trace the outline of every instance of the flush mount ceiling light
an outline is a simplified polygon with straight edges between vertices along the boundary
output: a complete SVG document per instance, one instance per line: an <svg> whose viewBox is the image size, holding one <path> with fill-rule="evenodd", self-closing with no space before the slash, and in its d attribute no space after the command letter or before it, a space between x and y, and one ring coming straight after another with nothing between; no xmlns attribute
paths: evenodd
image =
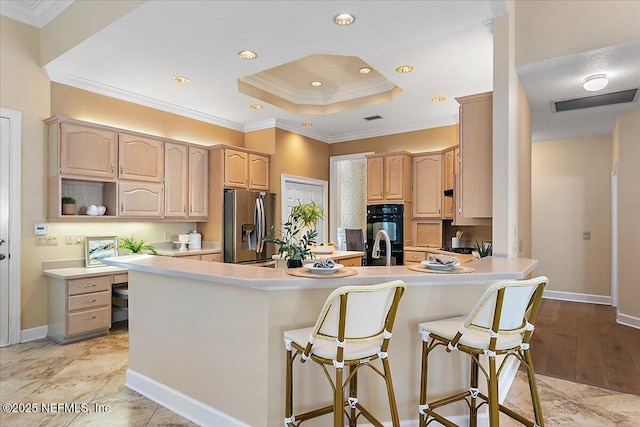
<svg viewBox="0 0 640 427"><path fill-rule="evenodd" d="M257 58L257 54L255 52L248 50L244 50L242 51L241 51L237 54L243 59L248 60L252 60L256 58Z"/></svg>
<svg viewBox="0 0 640 427"><path fill-rule="evenodd" d="M358 73L363 74L367 74L371 73L372 69L368 67L363 67L358 70Z"/></svg>
<svg viewBox="0 0 640 427"><path fill-rule="evenodd" d="M409 73L413 71L413 67L409 65L403 65L396 68L396 71L399 73Z"/></svg>
<svg viewBox="0 0 640 427"><path fill-rule="evenodd" d="M433 96L431 100L434 102L442 102L446 100L446 96L442 95L435 95L437 96Z"/></svg>
<svg viewBox="0 0 640 427"><path fill-rule="evenodd" d="M346 26L351 24L355 21L355 17L352 15L348 13L344 13L334 16L334 23L340 26Z"/></svg>
<svg viewBox="0 0 640 427"><path fill-rule="evenodd" d="M259 110L263 109L263 106L260 104L252 104L248 107L252 108L250 109Z"/></svg>
<svg viewBox="0 0 640 427"><path fill-rule="evenodd" d="M322 86L323 83L320 81L312 81L308 84L313 87L318 87Z"/></svg>
<svg viewBox="0 0 640 427"><path fill-rule="evenodd" d="M586 91L597 91L602 89L607 86L608 80L605 74L596 74L598 75L593 75L586 78L583 87Z"/></svg>
<svg viewBox="0 0 640 427"><path fill-rule="evenodd" d="M174 76L173 75L172 80L178 83L189 83L190 81L190 79L186 77L182 76Z"/></svg>
<svg viewBox="0 0 640 427"><path fill-rule="evenodd" d="M312 123L308 122L304 122L300 125L303 127L311 127L312 125Z"/></svg>

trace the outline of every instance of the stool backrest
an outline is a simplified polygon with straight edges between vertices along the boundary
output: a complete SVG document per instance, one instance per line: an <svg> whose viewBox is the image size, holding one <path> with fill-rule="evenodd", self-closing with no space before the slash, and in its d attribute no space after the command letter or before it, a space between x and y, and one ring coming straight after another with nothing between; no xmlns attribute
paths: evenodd
<svg viewBox="0 0 640 427"><path fill-rule="evenodd" d="M381 284L362 286L347 286L336 289L328 296L312 333L313 338L318 337L328 339L338 339L342 341L357 341L377 339L384 335L385 330L391 332L399 301L404 292L406 285L401 281L394 281Z"/></svg>
<svg viewBox="0 0 640 427"><path fill-rule="evenodd" d="M365 235L363 229L345 229L346 251L358 251L365 252Z"/></svg>
<svg viewBox="0 0 640 427"><path fill-rule="evenodd" d="M548 282L546 277L542 276L532 279L511 281L507 280L497 282L488 288L467 317L464 324L465 328L470 327L485 330L492 330L497 333L522 333L535 322L543 291Z"/></svg>

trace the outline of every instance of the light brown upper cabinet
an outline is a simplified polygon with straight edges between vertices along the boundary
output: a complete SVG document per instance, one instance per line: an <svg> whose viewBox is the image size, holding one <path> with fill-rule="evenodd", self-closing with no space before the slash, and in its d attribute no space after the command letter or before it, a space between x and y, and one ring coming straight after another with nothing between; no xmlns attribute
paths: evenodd
<svg viewBox="0 0 640 427"><path fill-rule="evenodd" d="M436 154L413 154L413 218L441 218L442 188L442 154L438 153Z"/></svg>
<svg viewBox="0 0 640 427"><path fill-rule="evenodd" d="M209 214L208 206L209 184L208 163L208 150L205 148L190 147L188 148L189 160L189 211L188 213L190 217L205 217Z"/></svg>
<svg viewBox="0 0 640 427"><path fill-rule="evenodd" d="M443 188L442 203L442 218L447 219L453 219L454 213L454 200L452 192L454 188L455 176L457 172L457 163L456 152L457 148L453 147L446 150L443 154L442 183L443 181L442 190Z"/></svg>
<svg viewBox="0 0 640 427"><path fill-rule="evenodd" d="M123 181L118 183L118 198L120 206L119 217L162 217L164 212L164 198L163 185L158 183L132 182L125 182Z"/></svg>
<svg viewBox="0 0 640 427"><path fill-rule="evenodd" d="M378 154L367 156L367 200L368 204L384 203L388 202L393 203L411 202L411 192L412 158L410 153L403 152L397 153Z"/></svg>
<svg viewBox="0 0 640 427"><path fill-rule="evenodd" d="M479 223L473 219L491 220L492 212L493 128L492 129L493 103L492 91L455 99L460 103L459 111L460 121L459 127L460 137L460 159L459 170L455 192L456 204L455 225L473 225Z"/></svg>
<svg viewBox="0 0 640 427"><path fill-rule="evenodd" d="M270 157L251 153L249 155L249 188L257 190L269 190L270 184Z"/></svg>
<svg viewBox="0 0 640 427"><path fill-rule="evenodd" d="M256 190L269 190L269 174L270 160L269 156L261 155L233 149L225 148L224 153L224 183L225 187L245 188Z"/></svg>
<svg viewBox="0 0 640 427"><path fill-rule="evenodd" d="M186 145L171 143L165 143L165 216L170 217L187 217L188 190L188 148Z"/></svg>
<svg viewBox="0 0 640 427"><path fill-rule="evenodd" d="M118 177L122 179L153 182L162 182L164 175L164 151L163 142L159 140L140 136L123 133L119 133L118 137L119 143L119 151L118 155L119 161L119 173Z"/></svg>
<svg viewBox="0 0 640 427"><path fill-rule="evenodd" d="M105 180L114 180L116 175L115 171L116 165L116 132L99 128L94 128L68 123L55 123L49 123L49 154L58 157L56 173L83 177L98 178Z"/></svg>
<svg viewBox="0 0 640 427"><path fill-rule="evenodd" d="M208 149L173 143L165 143L165 209L164 216L169 217L206 217L208 213Z"/></svg>

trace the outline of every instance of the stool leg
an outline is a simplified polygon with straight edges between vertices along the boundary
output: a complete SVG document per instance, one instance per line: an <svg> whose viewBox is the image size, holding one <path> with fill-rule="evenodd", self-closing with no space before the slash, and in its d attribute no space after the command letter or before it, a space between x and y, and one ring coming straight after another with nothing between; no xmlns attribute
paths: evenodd
<svg viewBox="0 0 640 427"><path fill-rule="evenodd" d="M349 373L351 376L349 387L349 397L357 398L357 380L358 372L355 365L350 365ZM356 427L357 423L356 422L356 408L350 407L350 414L349 427ZM355 369L355 374L354 372Z"/></svg>
<svg viewBox="0 0 640 427"><path fill-rule="evenodd" d="M496 363L495 356L489 356L489 376L488 381L489 405L489 427L499 427L499 411L498 388L498 381L496 369Z"/></svg>
<svg viewBox="0 0 640 427"><path fill-rule="evenodd" d="M344 419L344 399L343 368L335 368L335 381L334 404L334 427L343 427Z"/></svg>
<svg viewBox="0 0 640 427"><path fill-rule="evenodd" d="M289 419L292 417L293 413L293 366L292 351L287 349L286 354L285 393L285 417Z"/></svg>
<svg viewBox="0 0 640 427"><path fill-rule="evenodd" d="M391 415L392 425L394 427L398 427L400 426L394 390L392 380L390 366L387 358L385 357L382 361L383 365L388 396Z"/></svg>
<svg viewBox="0 0 640 427"><path fill-rule="evenodd" d="M470 356L471 360L470 373L470 389L478 389L478 376L479 372L478 361L474 356ZM477 427L477 416L478 412L476 394L472 392L470 400L470 414L469 427Z"/></svg>
<svg viewBox="0 0 640 427"><path fill-rule="evenodd" d="M420 390L420 395L419 404L423 405L427 403L427 390L428 368L428 359L429 355L428 350L428 342L423 340L422 345L422 365L421 369ZM426 427L426 415L419 414L419 427Z"/></svg>
<svg viewBox="0 0 640 427"><path fill-rule="evenodd" d="M529 385L534 413L536 424L541 427L544 426L543 419L542 411L538 393L535 375L533 368L531 355L528 349L524 351L524 356L526 364Z"/></svg>

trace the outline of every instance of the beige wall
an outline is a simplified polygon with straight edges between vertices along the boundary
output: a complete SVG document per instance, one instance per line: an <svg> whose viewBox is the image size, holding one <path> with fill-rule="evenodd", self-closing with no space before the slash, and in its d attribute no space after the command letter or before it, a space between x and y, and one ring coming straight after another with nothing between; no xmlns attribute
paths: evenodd
<svg viewBox="0 0 640 427"><path fill-rule="evenodd" d="M623 0L594 1L588 0L557 0L551 1L529 0L514 2L516 6L516 25L518 32L516 43L516 65L520 66L544 60L619 44L640 39L640 28L638 21L640 14L640 2Z"/></svg>
<svg viewBox="0 0 640 427"><path fill-rule="evenodd" d="M149 134L208 146L219 144L224 144L242 147L244 143L244 133L226 128L155 109L124 101L56 83L51 83L51 115L57 115Z"/></svg>
<svg viewBox="0 0 640 427"><path fill-rule="evenodd" d="M357 140L331 144L329 147L329 155L334 156L368 152L372 151L378 153L398 151L405 151L413 153L432 151L438 151L457 144L459 139L458 130L458 125L451 125L442 127L378 137L361 139Z"/></svg>
<svg viewBox="0 0 640 427"><path fill-rule="evenodd" d="M22 188L21 219L21 273L22 279L21 294L22 316L22 329L43 325L46 321L46 295L39 271L46 252L43 247L34 247L33 222L43 222L45 207L44 203L45 161L45 127L43 122L49 115L49 81L39 68L39 30L2 16L0 20L0 103L2 107L22 112L22 165L21 184Z"/></svg>
<svg viewBox="0 0 640 427"><path fill-rule="evenodd" d="M640 252L640 144L640 109L619 117L617 125L617 134L619 149L618 178L618 283L618 310L620 314L635 317L635 325L640 325L640 264L637 257Z"/></svg>
<svg viewBox="0 0 640 427"><path fill-rule="evenodd" d="M610 180L612 144L611 136L592 137L533 143L532 148L532 256L541 262L535 273L548 276L550 280L548 290L595 295L610 296L611 254L611 199ZM583 240L582 231L591 231L591 240Z"/></svg>
<svg viewBox="0 0 640 427"><path fill-rule="evenodd" d="M521 82L518 79L518 193L518 240L517 257L531 258L532 235L531 230L531 210L532 206L531 193L532 178L531 173L531 153L532 149L531 134L531 113L527 97Z"/></svg>

